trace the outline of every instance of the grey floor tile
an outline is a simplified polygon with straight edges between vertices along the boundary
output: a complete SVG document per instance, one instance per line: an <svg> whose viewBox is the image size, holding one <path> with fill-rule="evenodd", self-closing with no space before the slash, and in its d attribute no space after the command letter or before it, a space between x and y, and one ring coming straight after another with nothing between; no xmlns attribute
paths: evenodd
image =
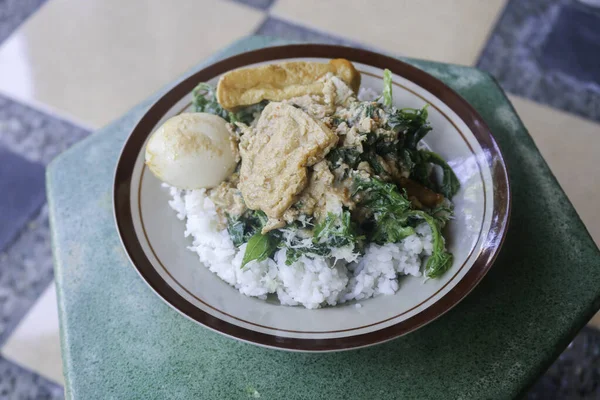
<svg viewBox="0 0 600 400"><path fill-rule="evenodd" d="M53 271L47 208L45 206L26 225L5 251L0 254L0 345L4 342L53 278ZM61 152L79 140L88 135L89 131L21 104L0 95L0 146L27 159L36 164L44 165ZM7 360L0 358L0 399L64 399L62 387L47 380L32 372L22 368ZM6 38L46 0L0 0L0 43Z"/></svg>
<svg viewBox="0 0 600 400"><path fill-rule="evenodd" d="M0 145L0 215L2 219L0 226L0 251L2 251L29 220L45 201L44 168L41 164L30 161Z"/></svg>
<svg viewBox="0 0 600 400"><path fill-rule="evenodd" d="M0 344L3 343L51 280L53 275L49 228L47 218L47 210L44 206L32 220L26 221L17 237L0 255ZM88 135L88 131L69 123L16 102L0 95L0 146L6 148L35 163L46 164L54 157L77 141Z"/></svg>
<svg viewBox="0 0 600 400"><path fill-rule="evenodd" d="M549 34L541 50L541 65L543 69L558 71L570 76L575 77L583 83L588 82L600 86L600 12L594 12L587 7L571 5L566 5L561 8L552 30Z"/></svg>
<svg viewBox="0 0 600 400"><path fill-rule="evenodd" d="M53 276L53 269L48 221L47 208L43 207L30 221L18 221L6 215L2 217L13 224L19 222L20 230L17 237L0 255L0 344L3 343L51 280ZM90 133L86 130L0 95L0 146L37 164L45 165L61 152ZM44 194L43 184L40 192ZM43 205L43 200L38 206Z"/></svg>
<svg viewBox="0 0 600 400"><path fill-rule="evenodd" d="M24 105L4 96L0 95L0 145L32 161L46 164L61 152L89 134L87 130L53 116L44 113Z"/></svg>
<svg viewBox="0 0 600 400"><path fill-rule="evenodd" d="M541 103L600 122L600 84L592 80L596 73L581 74L577 72L580 68L580 60L585 60L586 64L600 66L600 53L580 54L576 56L563 53L560 65L548 61L554 58L550 52L559 50L555 47L566 37L576 36L590 38L588 43L572 43L570 51L586 52L598 46L594 41L598 34L598 26L593 26L600 16L600 9L587 6L576 0L510 0L481 55L477 66L493 74L505 90ZM582 23L571 21L564 23L576 14ZM583 21L589 26L591 31L584 31Z"/></svg>
<svg viewBox="0 0 600 400"><path fill-rule="evenodd" d="M49 381L42 377L15 364L10 361L0 357L0 399L7 400L58 400L64 398L63 388L55 383Z"/></svg>
<svg viewBox="0 0 600 400"><path fill-rule="evenodd" d="M546 373L534 386L527 396L527 400L561 400L565 399L594 400L600 399L600 331L586 327L579 334Z"/></svg>
<svg viewBox="0 0 600 400"><path fill-rule="evenodd" d="M43 4L47 0L0 0L0 43L4 41L16 28Z"/></svg>
<svg viewBox="0 0 600 400"><path fill-rule="evenodd" d="M30 222L6 251L0 254L0 345L2 345L53 278L53 268L47 206L44 206L38 215Z"/></svg>

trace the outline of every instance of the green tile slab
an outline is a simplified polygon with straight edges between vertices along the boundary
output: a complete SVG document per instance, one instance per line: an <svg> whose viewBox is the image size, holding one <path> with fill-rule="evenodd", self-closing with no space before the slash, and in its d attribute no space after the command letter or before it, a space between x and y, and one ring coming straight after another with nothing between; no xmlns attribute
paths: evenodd
<svg viewBox="0 0 600 400"><path fill-rule="evenodd" d="M551 363L600 306L600 259L598 250L504 94L489 75L471 68L411 60L406 60L447 82L478 110L494 132L508 164L513 192L513 215L508 236L495 266L480 284L461 304L433 323L405 337L368 349L326 354L298 354L265 349L226 338L193 323L172 310L151 291L132 268L119 242L112 216L111 197L113 171L121 148L130 130L152 99L144 102L119 119L60 156L48 169L48 195L50 206L67 398L86 399L275 399L493 399L518 397ZM202 65L245 50L281 43L262 37L251 37L236 43Z"/></svg>

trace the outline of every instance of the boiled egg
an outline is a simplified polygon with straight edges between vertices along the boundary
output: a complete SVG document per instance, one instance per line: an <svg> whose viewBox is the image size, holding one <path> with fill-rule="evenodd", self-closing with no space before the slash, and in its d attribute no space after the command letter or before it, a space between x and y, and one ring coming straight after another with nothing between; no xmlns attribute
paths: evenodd
<svg viewBox="0 0 600 400"><path fill-rule="evenodd" d="M154 132L146 145L145 160L146 164L156 177L168 184L181 189L194 189L215 187L233 173L236 163L230 141L230 135L224 119L218 116L206 113L183 113L169 119Z"/></svg>

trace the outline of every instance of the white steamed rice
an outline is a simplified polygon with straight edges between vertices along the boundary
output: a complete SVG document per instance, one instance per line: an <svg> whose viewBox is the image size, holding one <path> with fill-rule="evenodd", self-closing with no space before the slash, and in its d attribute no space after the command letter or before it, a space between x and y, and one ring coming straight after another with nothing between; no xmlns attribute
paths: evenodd
<svg viewBox="0 0 600 400"><path fill-rule="evenodd" d="M214 203L207 197L205 189L187 191L170 187L172 199L169 204L177 213L178 218L186 221L185 237L191 236L193 242L189 249L197 253L201 263L223 280L237 289L243 294L265 299L268 294L276 294L282 305L302 305L307 308L316 308L326 305L334 305L353 300L362 300L381 294L394 294L399 288L398 275L421 276L422 258L431 254L432 240L430 228L424 223L418 226L415 234L396 244L389 243L382 246L374 244L368 245L364 255L355 262L346 263L342 260L335 262L322 258L311 259L303 256L291 266L285 265L286 249L278 250L274 256L275 260L268 259L262 262L252 261L242 269L241 265L246 245L235 247L226 229L219 229L219 220Z"/></svg>

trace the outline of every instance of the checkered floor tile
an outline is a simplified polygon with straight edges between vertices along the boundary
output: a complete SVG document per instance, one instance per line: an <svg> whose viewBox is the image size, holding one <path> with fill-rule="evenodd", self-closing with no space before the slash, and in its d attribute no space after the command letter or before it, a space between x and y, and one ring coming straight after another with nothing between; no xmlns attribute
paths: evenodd
<svg viewBox="0 0 600 400"><path fill-rule="evenodd" d="M600 122L600 48L600 5L594 8L575 0L537 0L533 1L511 0L505 10L496 28L482 53L476 66L489 72L497 78L506 91L595 121Z"/></svg>
<svg viewBox="0 0 600 400"><path fill-rule="evenodd" d="M25 223L30 219L43 203L45 198L44 189L44 169L42 165L31 162L3 147L0 147L0 193L10 193L10 196L0 196L0 215L8 216L0 226L0 251L6 247Z"/></svg>
<svg viewBox="0 0 600 400"><path fill-rule="evenodd" d="M337 2L310 2L319 13L301 11L299 3L286 0L202 0L188 5L202 11L198 24L182 35L181 21L187 21L183 10L159 2L149 1L124 35L117 29L113 38L109 34L122 18L111 0L91 0L85 4L69 0L0 0L0 94L0 134L0 193L10 192L12 197L1 196L0 261L0 399L58 399L63 397L57 346L58 338L47 209L44 203L44 166L55 156L90 133L84 126L99 127L198 61L236 38L253 33L294 40L383 49L390 53L475 65L490 72L512 96L534 138L586 222L595 224L595 205L583 200L597 197L600 193L568 177L571 170L556 149L561 148L561 132L547 131L566 128L572 141L584 136L600 150L600 138L592 134L599 126L570 114L600 123L600 5L595 0L495 0L483 3L472 0L462 0L451 5L432 2L430 8L414 2L404 24L379 23L360 30L354 20L386 21L399 15L399 3L390 1L365 11L358 1L341 2L345 14L332 19L326 11ZM600 333L587 327L526 396L531 399L600 399ZM54 48L64 47L77 64L73 67L58 63L55 52L48 52L47 37L55 39ZM468 37L452 24L435 24L435 13L454 16L452 20L469 22ZM116 79L135 69L137 75L142 64L145 79ZM93 80L83 72L110 58L110 62L97 70ZM170 47L174 54L158 59L155 52ZM102 58L83 59L80 55L97 56L91 49L102 48ZM79 27L80 38L73 38L68 27ZM136 47L136 52L118 48L118 42ZM402 29L421 30L416 40ZM56 116L52 110L56 110L79 125ZM420 11L431 17L424 21L416 17ZM57 25L69 17L75 24ZM88 25L82 28L77 19L85 18ZM595 160L588 156L589 169L594 168ZM165 22L145 25L144 19ZM123 13L140 11L122 7ZM43 364L36 359L37 354L45 358ZM212 22L226 19L226 24Z"/></svg>

